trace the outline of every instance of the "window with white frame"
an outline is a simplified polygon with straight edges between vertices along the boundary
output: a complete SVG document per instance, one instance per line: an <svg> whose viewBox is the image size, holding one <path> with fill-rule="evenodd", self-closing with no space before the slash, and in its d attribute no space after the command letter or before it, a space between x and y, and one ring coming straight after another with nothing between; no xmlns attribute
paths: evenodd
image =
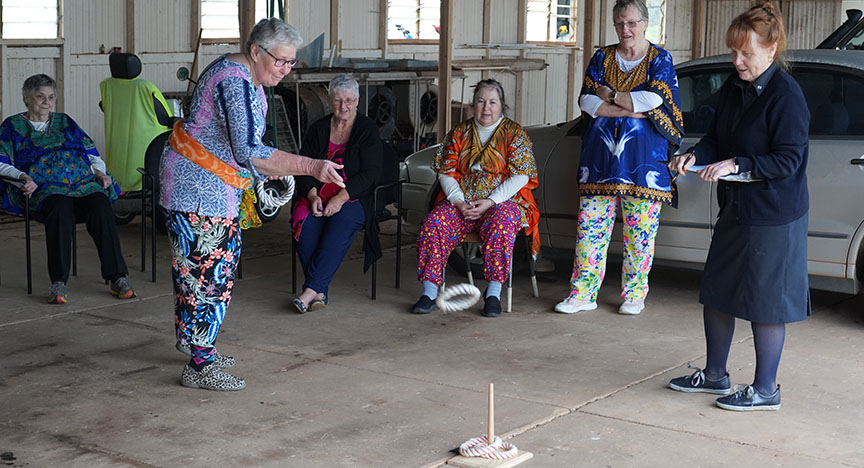
<svg viewBox="0 0 864 468"><path fill-rule="evenodd" d="M7 39L57 39L58 35L59 0L2 0L0 14L2 21L0 25L0 37Z"/></svg>
<svg viewBox="0 0 864 468"><path fill-rule="evenodd" d="M527 4L526 25L526 39L530 42L575 42L577 1L573 0L528 0Z"/></svg>
<svg viewBox="0 0 864 468"><path fill-rule="evenodd" d="M646 6L648 7L649 17L648 27L646 31L646 38L654 44L665 44L665 24L666 20L665 16L667 0L646 0Z"/></svg>
<svg viewBox="0 0 864 468"><path fill-rule="evenodd" d="M440 0L388 0L388 29L387 36L389 40L406 39L439 40L440 31Z"/></svg>
<svg viewBox="0 0 864 468"><path fill-rule="evenodd" d="M239 11L238 0L201 0L200 8L202 35L202 39L239 39ZM256 0L255 7L256 22L261 19L267 17L267 0ZM279 14L274 9L274 14Z"/></svg>

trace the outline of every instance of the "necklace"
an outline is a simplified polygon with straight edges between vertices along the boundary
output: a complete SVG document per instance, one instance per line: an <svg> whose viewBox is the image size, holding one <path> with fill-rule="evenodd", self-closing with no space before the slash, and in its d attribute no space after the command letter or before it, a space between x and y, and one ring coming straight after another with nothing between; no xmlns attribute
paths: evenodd
<svg viewBox="0 0 864 468"><path fill-rule="evenodd" d="M251 56L245 53L243 54L246 61L247 59L248 64L247 66L248 68L253 81L253 83L256 87L258 85L258 81L256 76L255 76L253 63L251 59Z"/></svg>

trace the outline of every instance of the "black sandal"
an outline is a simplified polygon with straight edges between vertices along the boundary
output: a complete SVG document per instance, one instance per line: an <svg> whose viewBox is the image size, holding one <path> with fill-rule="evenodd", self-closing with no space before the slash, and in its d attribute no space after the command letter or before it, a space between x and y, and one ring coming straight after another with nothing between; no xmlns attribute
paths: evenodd
<svg viewBox="0 0 864 468"><path fill-rule="evenodd" d="M300 298L301 297L297 297L293 299L292 304L297 311L301 314L304 314L309 311L307 307Z"/></svg>
<svg viewBox="0 0 864 468"><path fill-rule="evenodd" d="M317 297L311 301L308 306L308 310L313 311L318 310L324 308L328 304L328 300L327 296L322 294L323 297Z"/></svg>

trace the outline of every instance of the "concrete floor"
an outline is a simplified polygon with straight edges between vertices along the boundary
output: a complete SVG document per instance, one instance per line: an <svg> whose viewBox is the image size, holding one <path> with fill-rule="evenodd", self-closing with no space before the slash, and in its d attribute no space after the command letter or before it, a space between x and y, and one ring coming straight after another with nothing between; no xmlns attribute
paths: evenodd
<svg viewBox="0 0 864 468"><path fill-rule="evenodd" d="M84 230L79 230L79 275L69 282L69 305L45 305L44 239L40 225L34 233L34 296L25 295L23 227L19 221L0 225L4 253L0 269L0 453L0 467L431 467L444 465L459 444L486 431L486 389L491 381L496 387L496 431L535 456L521 467L646 467L699 466L864 467L864 410L858 392L864 385L861 353L864 330L864 299L813 291L814 315L805 322L790 325L779 380L783 390L782 411L741 414L716 409L711 395L678 393L665 388L669 379L687 373L686 363L705 364L697 272L655 268L647 311L636 317L618 316L618 265L612 265L596 310L573 315L551 313L552 306L567 294L567 267L541 278L541 299L531 298L527 277L516 277L514 313L493 320L479 316L480 305L460 313L415 316L406 312L418 295L413 246L404 246L401 289L393 289L394 248L389 248L380 264L378 300L369 300L369 277L361 274L361 260L355 247L334 280L329 308L301 316L291 311L290 256L286 218L245 235L244 270L218 343L219 351L239 358L233 372L247 380L246 391L222 393L182 388L178 379L186 359L175 350L167 241L160 239L157 284L139 270L137 221L120 229L138 298L123 302L109 295L99 278L92 245ZM753 376L754 356L749 326L740 321L729 362L734 383L749 383Z"/></svg>

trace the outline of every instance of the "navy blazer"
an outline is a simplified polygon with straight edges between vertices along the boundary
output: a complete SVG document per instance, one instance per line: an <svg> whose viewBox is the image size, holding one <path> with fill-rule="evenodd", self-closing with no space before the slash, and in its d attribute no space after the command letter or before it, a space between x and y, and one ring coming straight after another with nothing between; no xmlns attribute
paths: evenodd
<svg viewBox="0 0 864 468"><path fill-rule="evenodd" d="M781 225L796 220L808 212L809 204L806 171L808 158L810 113L800 87L790 75L775 64L776 69L760 94L746 108L743 102L743 91L737 73L733 73L720 90L717 109L707 133L693 148L696 164L708 164L735 157L739 166L739 173L749 172L753 178L765 180L748 183L719 181L717 191L720 209L733 209L738 223L748 225Z"/></svg>

